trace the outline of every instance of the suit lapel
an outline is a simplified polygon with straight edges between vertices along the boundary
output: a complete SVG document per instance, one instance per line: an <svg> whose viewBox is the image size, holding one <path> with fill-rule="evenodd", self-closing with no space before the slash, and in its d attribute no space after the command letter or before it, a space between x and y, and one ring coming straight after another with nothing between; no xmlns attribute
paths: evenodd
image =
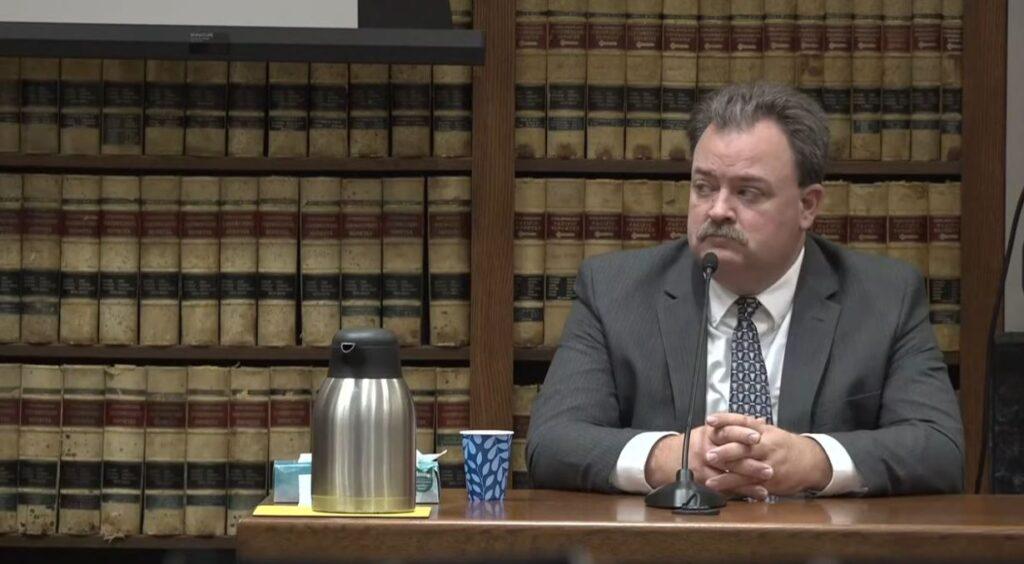
<svg viewBox="0 0 1024 564"><path fill-rule="evenodd" d="M829 299L838 289L838 279L816 242L809 236L805 248L805 257L795 294L781 381L778 426L795 433L804 433L810 431L813 402L830 353L841 306Z"/></svg>
<svg viewBox="0 0 1024 564"><path fill-rule="evenodd" d="M678 429L683 429L686 424L690 393L693 385L692 363L697 351L697 334L700 311L699 301L704 284L687 244L680 244L681 250L675 263L671 270L659 303L658 312L659 323L668 366L670 383L673 396L674 418ZM698 396L694 420L699 424L704 418L705 393Z"/></svg>

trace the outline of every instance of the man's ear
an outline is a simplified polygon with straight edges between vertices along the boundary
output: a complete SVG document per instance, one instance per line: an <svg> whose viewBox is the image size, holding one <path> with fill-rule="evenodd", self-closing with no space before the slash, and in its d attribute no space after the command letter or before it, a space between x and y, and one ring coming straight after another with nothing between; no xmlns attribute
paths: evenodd
<svg viewBox="0 0 1024 564"><path fill-rule="evenodd" d="M826 196L824 188L820 182L801 188L800 201L801 210L800 217L800 225L802 229L809 230L813 224L816 217L820 211Z"/></svg>

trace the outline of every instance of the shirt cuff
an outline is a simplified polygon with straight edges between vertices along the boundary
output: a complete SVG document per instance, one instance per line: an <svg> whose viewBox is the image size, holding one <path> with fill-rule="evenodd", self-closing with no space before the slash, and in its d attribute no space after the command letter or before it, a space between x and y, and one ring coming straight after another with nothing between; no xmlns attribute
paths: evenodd
<svg viewBox="0 0 1024 564"><path fill-rule="evenodd" d="M863 493L867 489L852 459L845 448L837 439L825 434L803 434L818 443L824 451L831 465L832 471L832 477L829 483L823 490L811 493L817 496L836 496L848 493Z"/></svg>
<svg viewBox="0 0 1024 564"><path fill-rule="evenodd" d="M611 476L611 485L624 492L645 494L650 492L652 488L646 481L645 471L648 458L656 443L663 437L678 434L673 432L644 432L636 435L628 442L621 452Z"/></svg>

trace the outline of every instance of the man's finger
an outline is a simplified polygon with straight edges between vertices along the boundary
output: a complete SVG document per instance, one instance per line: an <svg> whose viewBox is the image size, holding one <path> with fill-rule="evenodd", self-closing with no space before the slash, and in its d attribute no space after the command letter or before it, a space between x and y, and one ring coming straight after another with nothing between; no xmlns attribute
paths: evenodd
<svg viewBox="0 0 1024 564"><path fill-rule="evenodd" d="M718 446L708 451L705 456L705 460L710 464L720 468L724 468L729 464L740 461L745 458L751 458L751 447L740 443L733 442Z"/></svg>
<svg viewBox="0 0 1024 564"><path fill-rule="evenodd" d="M744 475L753 479L766 481L771 479L774 475L774 471L773 467L763 462L749 458L745 458L736 462L725 465L725 469L729 472Z"/></svg>
<svg viewBox="0 0 1024 564"><path fill-rule="evenodd" d="M744 497L751 498L761 501L767 500L768 492L764 486L758 485L752 485L750 486L741 487L732 491L733 494Z"/></svg>
<svg viewBox="0 0 1024 564"><path fill-rule="evenodd" d="M706 424L713 428L720 428L732 425L750 428L761 433L766 425L766 421L750 416L736 413L726 412L719 412L709 415L706 419Z"/></svg>
<svg viewBox="0 0 1024 564"><path fill-rule="evenodd" d="M727 492L736 491L742 488L762 484L765 480L757 480L741 474L733 473L727 473L708 479L705 484L710 488L720 492Z"/></svg>
<svg viewBox="0 0 1024 564"><path fill-rule="evenodd" d="M759 432L749 427L734 425L728 425L723 427L708 427L708 431L707 435L710 441L716 445L722 445L733 442L750 445L755 445L760 441L761 435Z"/></svg>

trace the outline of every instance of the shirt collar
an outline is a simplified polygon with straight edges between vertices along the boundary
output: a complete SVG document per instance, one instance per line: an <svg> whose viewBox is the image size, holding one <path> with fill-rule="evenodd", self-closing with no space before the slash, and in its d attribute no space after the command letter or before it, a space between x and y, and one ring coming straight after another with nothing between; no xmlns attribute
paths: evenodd
<svg viewBox="0 0 1024 564"><path fill-rule="evenodd" d="M768 288L755 296L761 304L761 308L768 313L773 326L777 326L783 319L792 307L795 292L804 255L804 251L802 247L799 255L787 271L773 284ZM712 278L710 285L709 324L716 328L739 296L721 285Z"/></svg>

